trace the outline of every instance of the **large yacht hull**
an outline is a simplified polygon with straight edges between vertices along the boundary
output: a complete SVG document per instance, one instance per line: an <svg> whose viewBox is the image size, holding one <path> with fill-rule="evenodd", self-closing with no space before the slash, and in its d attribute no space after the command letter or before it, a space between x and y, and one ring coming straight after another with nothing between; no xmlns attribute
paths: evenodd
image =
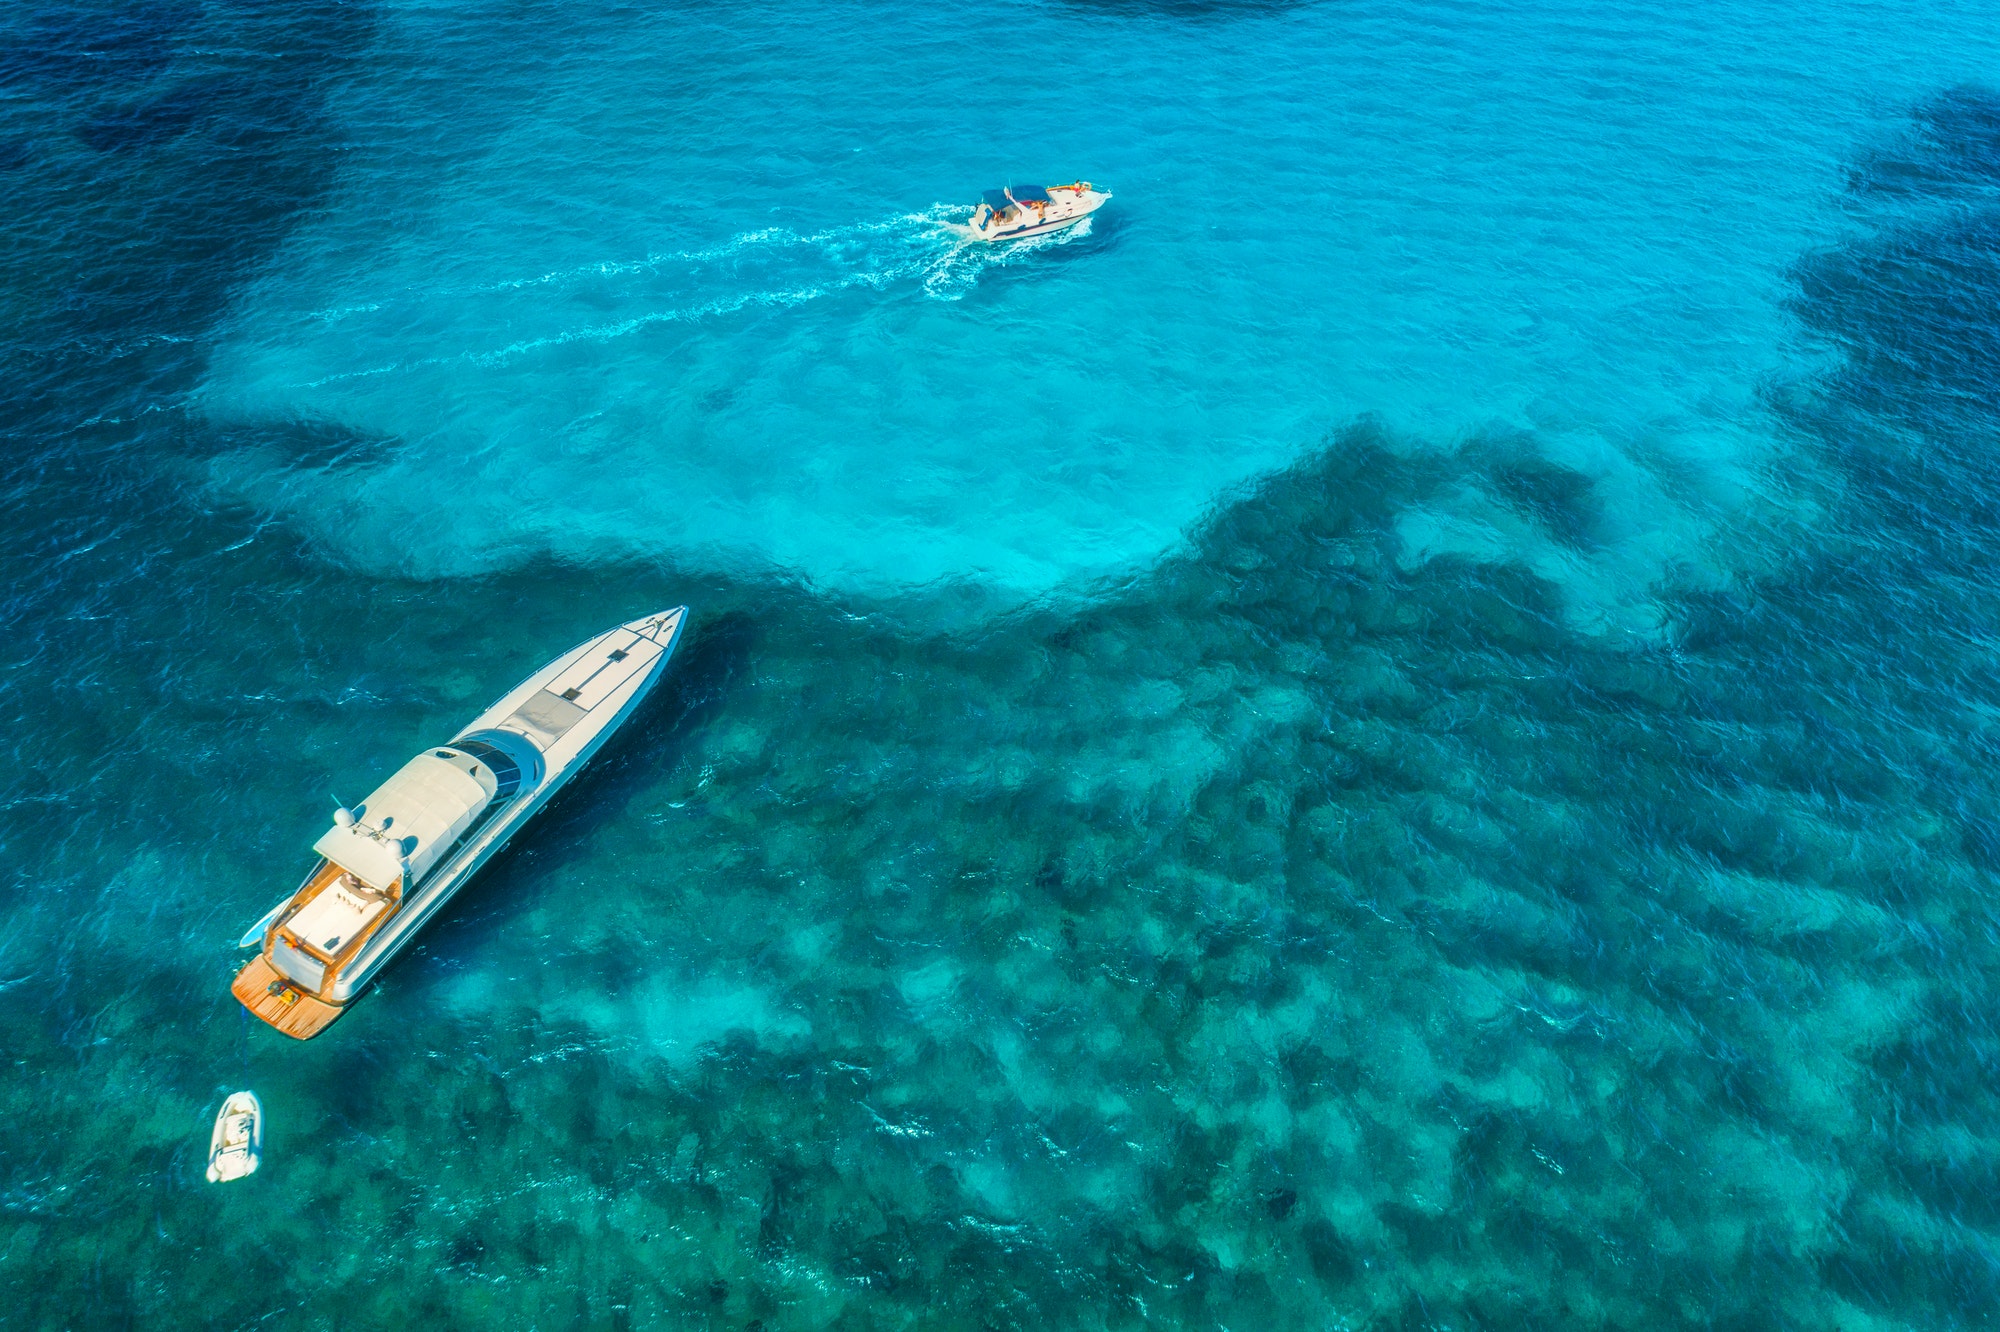
<svg viewBox="0 0 2000 1332"><path fill-rule="evenodd" d="M339 869L322 860L293 897L266 921L258 956L241 972L231 990L251 1012L284 1033L304 1040L331 1024L443 908L578 773L648 697L663 675L685 627L687 607L626 624L585 642L538 670L457 734L451 745L495 739L538 764L539 772L523 772L521 786L397 902L397 907L352 955L329 965L324 982L316 988L286 973L273 953L288 918ZM593 689L590 667L598 662L623 662L641 654L651 658L607 689ZM583 682L559 694L549 688L572 679Z"/></svg>

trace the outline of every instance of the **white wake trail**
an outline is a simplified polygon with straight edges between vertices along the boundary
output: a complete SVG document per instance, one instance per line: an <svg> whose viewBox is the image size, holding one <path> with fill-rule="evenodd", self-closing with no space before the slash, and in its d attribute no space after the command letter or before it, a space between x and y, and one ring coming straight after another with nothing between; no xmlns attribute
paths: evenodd
<svg viewBox="0 0 2000 1332"><path fill-rule="evenodd" d="M657 252L638 259L604 259L517 277L407 289L398 297L360 298L307 316L316 325L373 326L383 341L407 341L401 330L441 324L465 343L481 342L480 330L520 329L518 335L497 345L469 345L322 376L293 387L309 388L452 364L502 365L547 349L589 343L611 343L660 324L704 322L755 307L784 309L855 289L886 291L911 282L929 299L956 303L975 290L984 271L1021 263L1042 250L1088 236L1090 218L1064 232L996 245L964 235L965 207L939 204L924 210L805 232L783 227L759 228L702 248ZM615 316L563 327L562 316L578 303Z"/></svg>

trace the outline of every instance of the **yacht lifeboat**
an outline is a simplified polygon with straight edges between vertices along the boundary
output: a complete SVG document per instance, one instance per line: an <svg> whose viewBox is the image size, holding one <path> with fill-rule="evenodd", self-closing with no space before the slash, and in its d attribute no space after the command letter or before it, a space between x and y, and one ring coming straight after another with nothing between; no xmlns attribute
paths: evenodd
<svg viewBox="0 0 2000 1332"><path fill-rule="evenodd" d="M225 1101L214 1123L206 1177L211 1182L225 1182L246 1177L258 1169L261 1157L262 1137L262 1110L260 1102L253 1091L245 1090L231 1094Z"/></svg>
<svg viewBox="0 0 2000 1332"><path fill-rule="evenodd" d="M276 906L242 942L259 952L236 976L231 992L251 1013L290 1037L307 1039L328 1027L451 897L581 768L631 715L661 677L682 633L689 609L680 607L617 627L578 646L534 673L447 743L416 756L353 809L341 808L313 848L320 858L297 891Z"/></svg>
<svg viewBox="0 0 2000 1332"><path fill-rule="evenodd" d="M971 239L987 241L1015 240L1067 229L1089 216L1112 197L1110 193L1095 190L1089 182L1080 181L1067 185L1048 187L1016 187L986 191L965 230Z"/></svg>

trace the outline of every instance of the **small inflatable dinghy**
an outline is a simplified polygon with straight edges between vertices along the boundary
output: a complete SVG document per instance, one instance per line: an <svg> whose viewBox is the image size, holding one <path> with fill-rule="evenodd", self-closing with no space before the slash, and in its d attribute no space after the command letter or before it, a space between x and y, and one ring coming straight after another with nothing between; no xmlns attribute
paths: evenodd
<svg viewBox="0 0 2000 1332"><path fill-rule="evenodd" d="M244 1090L233 1094L226 1099L216 1119L213 1129L207 1174L210 1182L224 1182L245 1177L255 1172L260 1164L262 1129L262 1106L253 1091Z"/></svg>

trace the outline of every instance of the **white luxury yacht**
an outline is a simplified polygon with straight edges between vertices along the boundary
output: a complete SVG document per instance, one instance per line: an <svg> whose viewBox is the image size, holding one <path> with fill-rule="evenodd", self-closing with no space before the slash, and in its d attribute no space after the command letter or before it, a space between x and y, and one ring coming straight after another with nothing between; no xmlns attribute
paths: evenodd
<svg viewBox="0 0 2000 1332"><path fill-rule="evenodd" d="M986 191L965 230L972 239L993 241L1017 239L1061 230L1082 221L1112 197L1110 193L1096 191L1089 182L1079 181L1072 184L1050 187L1017 187Z"/></svg>
<svg viewBox="0 0 2000 1332"><path fill-rule="evenodd" d="M583 643L531 675L450 742L416 756L353 809L336 809L334 823L313 846L321 858L298 890L269 913L241 942L260 951L238 974L231 991L253 1014L288 1035L305 1040L326 1028L460 887L586 763L656 685L680 637L689 611L684 606L625 624Z"/></svg>

